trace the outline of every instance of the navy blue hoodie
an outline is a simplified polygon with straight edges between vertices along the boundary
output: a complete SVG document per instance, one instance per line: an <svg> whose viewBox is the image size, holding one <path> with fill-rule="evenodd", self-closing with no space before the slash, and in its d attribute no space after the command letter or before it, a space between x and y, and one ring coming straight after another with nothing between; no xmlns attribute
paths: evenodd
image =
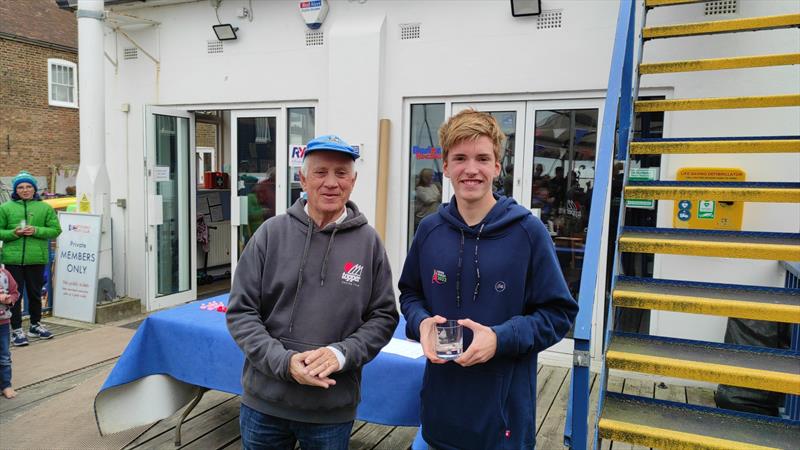
<svg viewBox="0 0 800 450"><path fill-rule="evenodd" d="M506 449L533 448L535 443L535 422L537 353L560 341L570 328L578 311L577 304L570 294L560 269L551 238L540 220L510 198L496 196L497 203L479 224L469 228L458 212L455 198L421 222L406 260L399 283L401 308L407 322L406 336L419 340L419 323L427 317L439 315L451 320L468 318L493 329L497 336L496 355L486 363L464 368L453 362L442 364L427 363L421 394L421 416L423 436L427 443L439 449ZM464 328L464 348L468 348L472 338L471 330Z"/></svg>

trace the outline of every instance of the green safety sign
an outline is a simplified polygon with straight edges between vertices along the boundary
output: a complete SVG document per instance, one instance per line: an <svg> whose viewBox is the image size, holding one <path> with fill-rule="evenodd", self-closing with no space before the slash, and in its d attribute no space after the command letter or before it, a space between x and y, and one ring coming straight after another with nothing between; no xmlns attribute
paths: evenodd
<svg viewBox="0 0 800 450"><path fill-rule="evenodd" d="M658 179L658 168L632 168L629 170L628 179L630 181L654 181ZM626 200L626 207L631 208L650 209L654 209L655 205L655 200L645 200L635 199L633 200Z"/></svg>
<svg viewBox="0 0 800 450"><path fill-rule="evenodd" d="M715 215L715 201L702 200L698 202L698 219L714 219Z"/></svg>

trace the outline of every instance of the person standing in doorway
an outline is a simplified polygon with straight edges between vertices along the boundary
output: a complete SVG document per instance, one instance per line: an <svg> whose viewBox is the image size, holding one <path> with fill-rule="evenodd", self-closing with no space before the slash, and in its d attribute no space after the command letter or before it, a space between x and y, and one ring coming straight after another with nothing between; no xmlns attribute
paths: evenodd
<svg viewBox="0 0 800 450"><path fill-rule="evenodd" d="M12 310L11 324L12 328L12 344L16 346L28 345L28 336L50 340L54 336L41 322L42 313L41 292L45 282L44 278L45 266L49 261L49 241L60 235L61 229L56 212L47 204L42 201L38 193L37 181L29 172L21 171L12 181L12 196L10 201L0 205L0 238L3 242L2 255L2 262L13 277L22 291L26 293L30 318L30 325L27 336L22 327L22 301L16 302Z"/></svg>
<svg viewBox="0 0 800 450"><path fill-rule="evenodd" d="M314 139L306 146L300 180L308 199L298 199L286 213L268 219L258 229L245 247L237 267L227 312L228 329L245 356L242 380L243 391L240 418L241 437L243 449L268 449L293 450L297 441L304 450L347 450L360 394L361 369L389 342L398 320L389 262L379 236L349 197L356 182L355 162L360 153L337 136L329 135Z"/></svg>
<svg viewBox="0 0 800 450"><path fill-rule="evenodd" d="M504 137L495 119L488 113L466 110L450 118L439 131L444 161L442 168L454 187L455 196L436 213L422 220L407 256L399 283L401 309L407 321L406 336L419 340L428 359L421 394L422 436L428 444L440 450L533 449L535 444L537 354L561 340L573 324L578 308L568 289L556 258L551 238L540 220L512 199L492 193L492 180L500 174L499 147ZM463 353L452 362L437 357L435 325L456 319L463 328Z"/></svg>

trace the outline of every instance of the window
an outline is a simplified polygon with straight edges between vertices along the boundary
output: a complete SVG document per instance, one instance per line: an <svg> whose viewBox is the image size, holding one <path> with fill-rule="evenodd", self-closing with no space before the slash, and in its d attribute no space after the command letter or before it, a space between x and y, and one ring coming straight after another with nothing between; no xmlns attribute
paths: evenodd
<svg viewBox="0 0 800 450"><path fill-rule="evenodd" d="M557 110L536 110L535 115L534 152L531 206L540 210L540 217L552 236L561 269L573 297L578 299L583 263L583 256L586 239L594 180L598 122L598 109L561 109Z"/></svg>
<svg viewBox="0 0 800 450"><path fill-rule="evenodd" d="M413 236L420 221L428 215L435 213L442 201L442 183L443 179L442 152L438 139L438 131L445 119L445 103L435 104L417 104L411 105L410 153L411 153L409 172L409 191L408 246L410 247Z"/></svg>
<svg viewBox="0 0 800 450"><path fill-rule="evenodd" d="M71 107L78 108L77 95L77 67L75 63L69 61L57 59L48 59L48 92L49 104L53 106Z"/></svg>
<svg viewBox="0 0 800 450"><path fill-rule="evenodd" d="M290 146L290 166L288 170L289 189L288 196L288 205L291 206L300 196L302 192L302 188L300 182L300 166L298 161L292 159L293 146L305 146L305 144L314 138L315 128L315 109L311 107L288 108L288 142Z"/></svg>

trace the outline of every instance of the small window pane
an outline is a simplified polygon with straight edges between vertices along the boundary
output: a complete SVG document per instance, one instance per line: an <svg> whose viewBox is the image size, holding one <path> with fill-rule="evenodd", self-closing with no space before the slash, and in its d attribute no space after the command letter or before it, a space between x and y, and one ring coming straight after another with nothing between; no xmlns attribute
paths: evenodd
<svg viewBox="0 0 800 450"><path fill-rule="evenodd" d="M68 102L70 103L74 103L74 90L70 87L71 88L67 88L68 96Z"/></svg>
<svg viewBox="0 0 800 450"><path fill-rule="evenodd" d="M314 138L315 128L315 109L311 107L304 108L288 108L288 141L289 145L304 145ZM288 205L290 206L300 197L302 190L300 182L300 167L288 167L288 174L289 185L288 196ZM289 155L290 160L292 155Z"/></svg>
<svg viewBox="0 0 800 450"><path fill-rule="evenodd" d="M67 92L67 88L63 87L65 86L56 85L53 87L54 97L53 95L55 101L64 102L68 101Z"/></svg>
<svg viewBox="0 0 800 450"><path fill-rule="evenodd" d="M442 162L442 152L438 138L438 130L444 122L444 103L437 104L420 104L411 106L411 121L409 183L408 245L410 246L413 236L420 221L425 217L436 212L442 201L442 181L443 177Z"/></svg>
<svg viewBox="0 0 800 450"><path fill-rule="evenodd" d="M73 68L69 67L68 69L67 67L67 78L65 82L68 86L72 87L75 83L74 84Z"/></svg>

